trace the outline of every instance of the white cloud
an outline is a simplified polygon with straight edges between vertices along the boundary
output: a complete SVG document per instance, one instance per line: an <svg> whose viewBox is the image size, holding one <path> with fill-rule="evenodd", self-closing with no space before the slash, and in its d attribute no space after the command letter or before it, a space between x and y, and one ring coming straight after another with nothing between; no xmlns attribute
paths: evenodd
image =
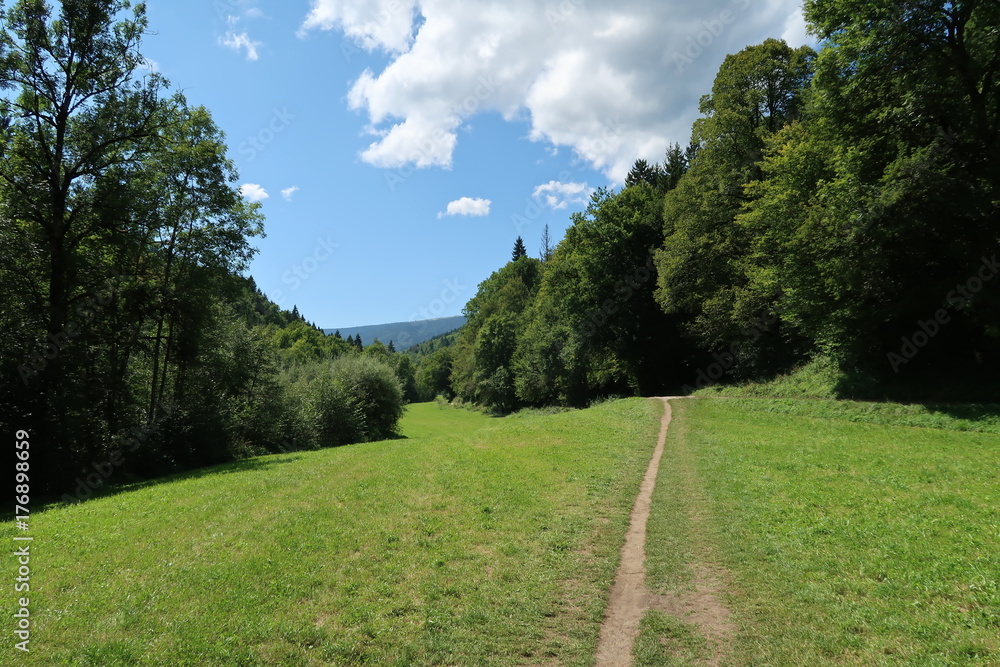
<svg viewBox="0 0 1000 667"><path fill-rule="evenodd" d="M239 189L242 196L250 202L260 202L266 199L270 196L260 184L247 183L242 185L241 185Z"/></svg>
<svg viewBox="0 0 1000 667"><path fill-rule="evenodd" d="M314 0L300 32L337 29L368 50L381 50L391 57L382 71L362 71L348 92L348 105L368 114L374 141L360 154L363 160L377 166L451 167L459 129L478 112L498 112L508 120L528 121L530 138L552 148L566 147L620 184L636 158L660 161L669 142L687 143L700 96L707 93L724 56L772 36L785 35L795 42L801 33L801 0L703 0L695 4L687 0L566 0L560 3L526 0Z"/></svg>
<svg viewBox="0 0 1000 667"><path fill-rule="evenodd" d="M398 53L406 51L412 43L412 29L417 0L313 0L313 5L300 30L300 35L312 29L332 30L339 29L362 46L370 50L381 48Z"/></svg>
<svg viewBox="0 0 1000 667"><path fill-rule="evenodd" d="M565 209L571 204L588 205L591 195L595 190L584 183L550 181L545 184L536 187L533 194L533 198L542 200L551 208L555 210Z"/></svg>
<svg viewBox="0 0 1000 667"><path fill-rule="evenodd" d="M781 36L791 47L796 48L803 45L809 45L815 48L818 40L807 32L807 25L802 12L789 16L784 26L784 30Z"/></svg>
<svg viewBox="0 0 1000 667"><path fill-rule="evenodd" d="M287 201L292 201L293 196L300 188L297 186L291 186L291 187L281 190L281 196Z"/></svg>
<svg viewBox="0 0 1000 667"><path fill-rule="evenodd" d="M491 204L491 200L485 199L476 199L464 197L459 200L453 201L448 204L446 212L438 212L438 219L448 216L453 216L457 215L466 216L485 216L489 215Z"/></svg>
<svg viewBox="0 0 1000 667"><path fill-rule="evenodd" d="M257 49L262 43L250 39L247 32L243 32L238 34L233 31L228 31L224 37L219 37L219 44L227 47L233 50L238 51L245 48L247 60L254 61L258 60L259 56Z"/></svg>

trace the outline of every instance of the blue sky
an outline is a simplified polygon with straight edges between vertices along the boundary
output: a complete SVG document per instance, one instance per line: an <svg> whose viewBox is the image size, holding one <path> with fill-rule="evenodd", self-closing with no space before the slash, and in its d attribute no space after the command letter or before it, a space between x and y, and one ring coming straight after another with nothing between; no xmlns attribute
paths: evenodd
<svg viewBox="0 0 1000 667"><path fill-rule="evenodd" d="M263 291L285 308L297 307L321 327L343 327L457 315L483 279L506 262L518 234L534 256L545 224L557 240L595 187L618 186L636 156L660 161L669 142L687 143L697 107L724 55L774 35L797 45L806 41L798 0L613 0L283 0L149 0L150 32L142 53L193 104L206 106L225 133L246 197L263 201L267 238L255 240L260 251L249 270Z"/></svg>

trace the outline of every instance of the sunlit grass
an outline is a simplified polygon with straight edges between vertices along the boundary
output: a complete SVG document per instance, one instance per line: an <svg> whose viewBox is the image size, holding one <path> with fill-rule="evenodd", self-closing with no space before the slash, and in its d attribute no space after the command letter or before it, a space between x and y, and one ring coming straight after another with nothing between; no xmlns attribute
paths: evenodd
<svg viewBox="0 0 1000 667"><path fill-rule="evenodd" d="M691 577L686 564L709 553L729 571L728 601L739 629L730 665L923 665L1000 664L1000 437L988 433L864 423L887 415L858 405L808 401L795 404L765 400L675 401L675 426L668 440L649 526L648 556L651 587L680 590ZM684 466L694 473L684 487ZM910 416L918 422L928 414L914 412ZM677 488L685 489L682 498L672 494Z"/></svg>
<svg viewBox="0 0 1000 667"><path fill-rule="evenodd" d="M515 664L550 661L562 664L590 664L633 498L656 439L658 404L630 399L572 413L495 418L429 404L412 406L401 426L408 439L268 457L204 471L33 516L32 651L26 664L128 665Z"/></svg>

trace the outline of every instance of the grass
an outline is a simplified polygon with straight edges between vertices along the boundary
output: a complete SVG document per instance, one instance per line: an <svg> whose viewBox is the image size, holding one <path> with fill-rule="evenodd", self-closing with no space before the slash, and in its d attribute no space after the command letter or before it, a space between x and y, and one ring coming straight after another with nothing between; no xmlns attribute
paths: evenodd
<svg viewBox="0 0 1000 667"><path fill-rule="evenodd" d="M838 389L844 383L844 375L835 362L828 357L818 356L798 368L765 382L747 382L740 384L722 384L710 386L695 392L696 396L705 397L782 398L810 398L831 399L842 398Z"/></svg>
<svg viewBox="0 0 1000 667"><path fill-rule="evenodd" d="M590 664L632 503L656 439L658 408L654 402L630 399L561 415L527 414L501 420L430 404L411 406L402 424L407 439L261 458L169 479L71 506L51 508L32 516L32 654L18 664L61 665L425 665ZM0 534L9 544L14 531L7 525Z"/></svg>
<svg viewBox="0 0 1000 667"><path fill-rule="evenodd" d="M633 648L634 667L685 667L704 661L709 655L705 639L691 626L660 611L651 610L646 612L640 624L639 633Z"/></svg>
<svg viewBox="0 0 1000 667"><path fill-rule="evenodd" d="M691 582L690 563L709 559L729 572L727 601L739 630L728 665L1000 665L1000 437L972 411L964 420L906 406L871 406L821 401L707 400L674 402L675 422L668 437L648 530L648 582L655 591L682 590ZM676 633L674 626L652 627L670 620L647 619L645 647ZM887 425L903 417L915 426Z"/></svg>

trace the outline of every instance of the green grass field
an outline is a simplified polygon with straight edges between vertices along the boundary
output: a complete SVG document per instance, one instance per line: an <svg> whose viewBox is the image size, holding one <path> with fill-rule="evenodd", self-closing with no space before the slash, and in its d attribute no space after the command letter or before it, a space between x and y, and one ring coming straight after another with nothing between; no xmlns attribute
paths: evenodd
<svg viewBox="0 0 1000 667"><path fill-rule="evenodd" d="M32 516L32 653L26 657L4 646L2 663L45 665L591 665L630 510L656 440L660 402L629 399L578 411L524 413L501 419L433 404L411 406L402 424L407 439L260 458L142 485L75 506L54 507ZM647 584L655 594L686 590L699 564L717 565L726 575L721 594L737 630L726 665L999 665L1000 659L1000 441L989 416L957 408L948 413L910 406L768 399L677 400L647 529ZM712 653L696 627L661 612L649 612L633 651L637 665L696 665ZM0 532L9 545L14 533L9 523Z"/></svg>
<svg viewBox="0 0 1000 667"><path fill-rule="evenodd" d="M633 399L584 411L493 419L471 412L428 404L411 406L402 426L407 439L261 458L166 480L70 507L54 508L32 516L32 651L27 660L9 644L2 652L7 664L68 665L421 665L590 664L633 498L656 440L658 405ZM13 532L8 525L1 534L10 545Z"/></svg>
<svg viewBox="0 0 1000 667"><path fill-rule="evenodd" d="M728 571L727 601L738 628L731 665L998 665L1000 659L1000 436L971 430L965 420L946 420L922 408L809 401L733 400L675 401L675 422L668 438L648 529L648 585L660 592L685 589L692 579L691 563L714 562ZM656 655L657 645L674 644L676 653L697 651L698 645L654 614L646 622L636 655ZM884 423L894 413L913 422L953 427L945 428L891 426ZM667 659L640 660L640 664L678 664Z"/></svg>

